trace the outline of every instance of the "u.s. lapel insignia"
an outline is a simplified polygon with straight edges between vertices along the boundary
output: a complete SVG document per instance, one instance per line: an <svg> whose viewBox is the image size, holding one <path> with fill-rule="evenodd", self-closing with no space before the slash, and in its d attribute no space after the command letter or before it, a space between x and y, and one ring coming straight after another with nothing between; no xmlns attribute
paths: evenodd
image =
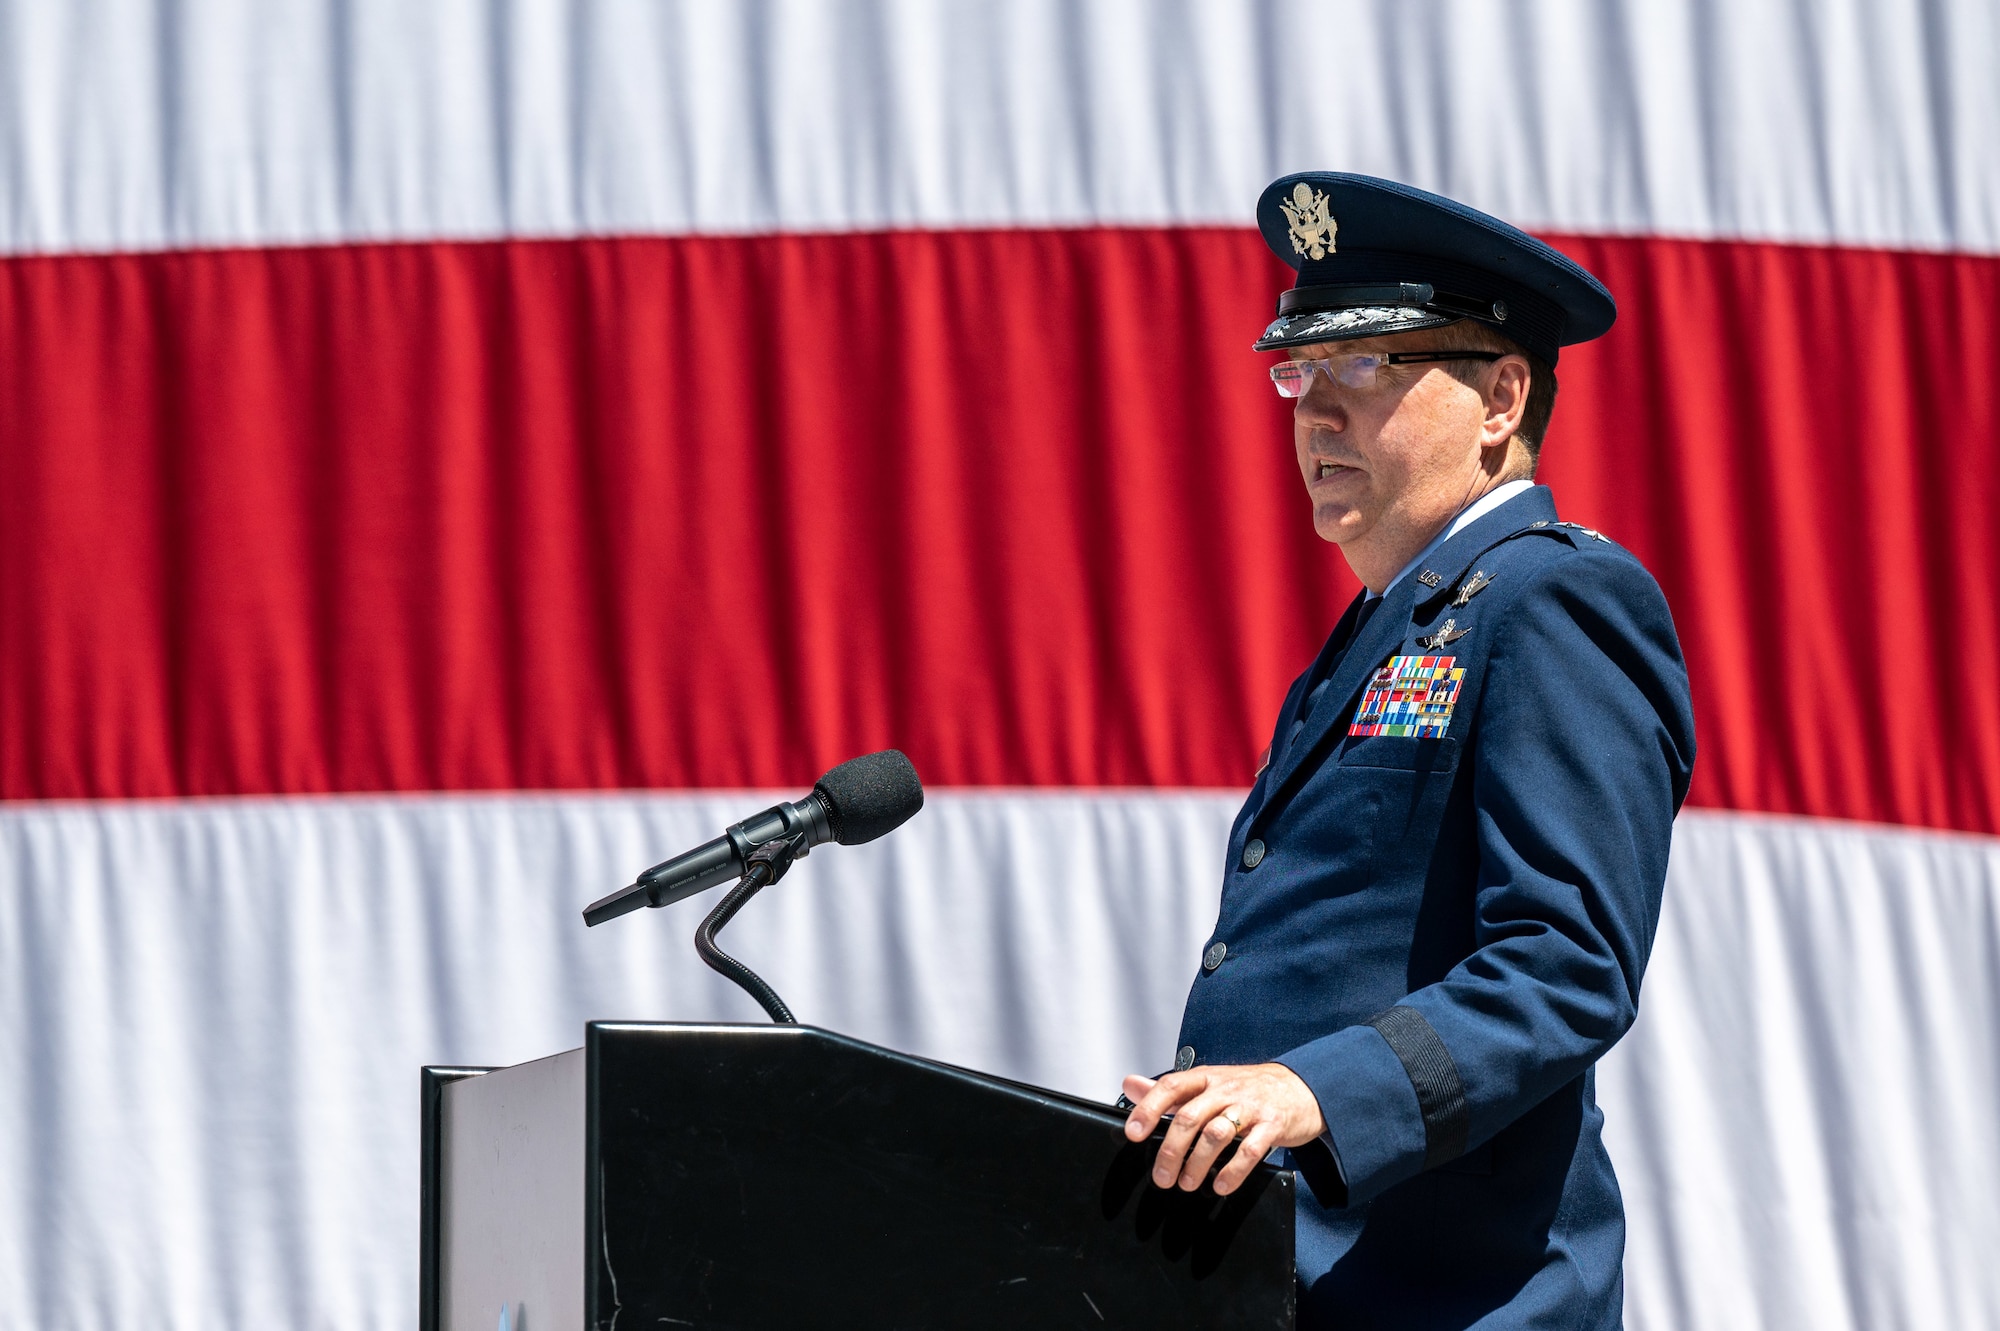
<svg viewBox="0 0 2000 1331"><path fill-rule="evenodd" d="M1493 578L1482 571L1476 571L1473 576L1462 585L1457 595L1450 604L1455 608L1464 608L1473 597L1492 583Z"/></svg>
<svg viewBox="0 0 2000 1331"><path fill-rule="evenodd" d="M1417 639L1417 645L1431 651L1448 645L1466 635L1471 630L1457 628L1455 618L1447 618L1437 631L1430 635Z"/></svg>
<svg viewBox="0 0 2000 1331"><path fill-rule="evenodd" d="M1417 576L1417 581L1429 588L1435 588L1444 580L1441 575L1430 569L1424 569Z"/></svg>
<svg viewBox="0 0 2000 1331"><path fill-rule="evenodd" d="M1350 736L1395 736L1419 738L1442 738L1446 735L1465 672L1451 656L1397 656L1393 657L1372 676L1348 730Z"/></svg>
<svg viewBox="0 0 2000 1331"><path fill-rule="evenodd" d="M1318 260L1335 251L1336 221L1330 216L1328 195L1323 191L1313 191L1305 181L1296 183L1290 202L1280 198L1280 205L1288 221L1291 240L1296 253Z"/></svg>

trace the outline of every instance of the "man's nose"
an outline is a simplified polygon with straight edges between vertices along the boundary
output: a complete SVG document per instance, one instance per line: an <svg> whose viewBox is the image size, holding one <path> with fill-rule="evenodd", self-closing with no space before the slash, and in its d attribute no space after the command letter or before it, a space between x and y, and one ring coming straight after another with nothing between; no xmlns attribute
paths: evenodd
<svg viewBox="0 0 2000 1331"><path fill-rule="evenodd" d="M1316 374L1307 392L1294 401L1295 421L1325 426L1335 430L1344 429L1346 422L1346 406L1342 396L1330 376Z"/></svg>

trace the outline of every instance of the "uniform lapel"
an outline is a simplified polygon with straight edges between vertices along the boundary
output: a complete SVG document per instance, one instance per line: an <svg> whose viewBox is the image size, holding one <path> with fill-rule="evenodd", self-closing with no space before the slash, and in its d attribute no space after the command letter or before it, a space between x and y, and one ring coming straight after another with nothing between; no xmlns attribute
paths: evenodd
<svg viewBox="0 0 2000 1331"><path fill-rule="evenodd" d="M1334 728L1346 729L1354 701L1362 685L1406 631L1410 621L1415 580L1407 577L1387 594L1384 601L1347 648L1304 729L1280 758L1274 756L1274 774L1268 788L1274 795Z"/></svg>
<svg viewBox="0 0 2000 1331"><path fill-rule="evenodd" d="M1435 588L1426 588L1412 601L1414 607L1454 593L1477 559L1492 547L1513 534L1531 526L1550 526L1556 523L1556 511L1551 490L1541 485L1519 494L1468 525L1430 555L1405 583L1424 580L1427 573Z"/></svg>
<svg viewBox="0 0 2000 1331"><path fill-rule="evenodd" d="M1275 766L1300 709L1304 706L1316 681L1321 677L1327 660L1341 652L1352 632L1352 627L1367 599L1365 588L1353 600L1333 628L1310 669L1296 681L1286 698L1271 752Z"/></svg>
<svg viewBox="0 0 2000 1331"><path fill-rule="evenodd" d="M1364 683L1402 641L1409 630L1420 593L1425 601L1451 592L1472 561L1500 539L1529 525L1554 523L1557 513L1549 489L1537 486L1500 505L1453 536L1391 590L1340 661L1324 694L1297 740L1279 753L1274 742L1272 768L1260 812L1306 764L1330 734L1345 732ZM1308 690L1301 688L1287 710L1278 734L1285 735ZM1357 612L1358 603L1350 607L1345 623ZM1330 639L1327 651L1337 650Z"/></svg>

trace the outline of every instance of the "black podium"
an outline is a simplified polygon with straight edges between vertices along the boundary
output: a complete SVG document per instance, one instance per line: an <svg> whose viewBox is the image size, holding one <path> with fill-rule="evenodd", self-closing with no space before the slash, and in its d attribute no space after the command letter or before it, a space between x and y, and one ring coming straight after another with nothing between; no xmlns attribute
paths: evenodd
<svg viewBox="0 0 2000 1331"><path fill-rule="evenodd" d="M436 1331L628 1331L699 1328L1287 1328L1293 1325L1293 1176L1264 1165L1231 1197L1155 1189L1147 1177L1157 1142L1127 1143L1121 1113L1102 1105L904 1055L810 1027L592 1023L583 1048L510 1069L424 1068L422 1328Z"/></svg>

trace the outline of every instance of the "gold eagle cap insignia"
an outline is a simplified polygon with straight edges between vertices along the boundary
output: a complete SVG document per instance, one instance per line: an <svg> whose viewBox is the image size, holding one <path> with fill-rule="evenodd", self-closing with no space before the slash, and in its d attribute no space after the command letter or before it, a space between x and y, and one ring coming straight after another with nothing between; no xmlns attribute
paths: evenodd
<svg viewBox="0 0 2000 1331"><path fill-rule="evenodd" d="M1323 191L1315 191L1303 180L1295 185L1291 200L1279 199L1280 205L1288 221L1290 236L1295 252L1319 261L1336 250L1337 224L1330 214L1328 195Z"/></svg>

